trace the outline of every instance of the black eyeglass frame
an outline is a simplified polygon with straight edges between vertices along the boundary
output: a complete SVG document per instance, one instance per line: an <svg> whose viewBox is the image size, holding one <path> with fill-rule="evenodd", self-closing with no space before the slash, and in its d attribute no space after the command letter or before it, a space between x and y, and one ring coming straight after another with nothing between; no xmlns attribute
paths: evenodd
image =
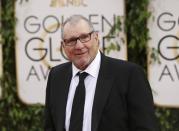
<svg viewBox="0 0 179 131"><path fill-rule="evenodd" d="M68 46L75 46L77 44L77 40L78 40L82 43L85 43L91 40L91 35L96 31L91 31L91 32L84 34L83 34L78 37L74 37L67 39L65 39L62 41L63 45ZM87 40L83 39L82 36L86 36L84 35L88 36L88 38ZM70 42L67 42L68 41ZM87 37L86 37L86 38L87 38Z"/></svg>

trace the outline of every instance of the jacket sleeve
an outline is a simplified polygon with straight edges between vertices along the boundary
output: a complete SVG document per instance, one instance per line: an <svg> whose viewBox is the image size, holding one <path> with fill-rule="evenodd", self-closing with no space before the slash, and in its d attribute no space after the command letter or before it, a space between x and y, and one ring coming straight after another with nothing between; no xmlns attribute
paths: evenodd
<svg viewBox="0 0 179 131"><path fill-rule="evenodd" d="M159 131L155 115L153 99L151 88L147 79L142 69L138 66L134 66L131 72L131 74L129 80L129 84L127 96L127 101L129 117L129 125L130 131Z"/></svg>
<svg viewBox="0 0 179 131"><path fill-rule="evenodd" d="M52 68L49 74L47 84L46 91L45 106L44 114L45 118L44 129L44 131L57 131L55 129L53 120L51 112L51 107L50 96L50 92L51 88L50 90L51 86L50 88L51 84L51 78L52 80L51 76L52 77L51 73L52 75Z"/></svg>

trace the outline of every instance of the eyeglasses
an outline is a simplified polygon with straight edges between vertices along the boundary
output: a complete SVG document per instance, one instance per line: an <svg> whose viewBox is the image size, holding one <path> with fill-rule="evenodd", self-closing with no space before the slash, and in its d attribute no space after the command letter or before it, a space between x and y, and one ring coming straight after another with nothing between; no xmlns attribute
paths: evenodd
<svg viewBox="0 0 179 131"><path fill-rule="evenodd" d="M77 40L80 40L81 43L83 43L87 42L91 40L91 34L95 31L91 31L90 33L80 35L79 37L73 37L68 39L64 39L63 41L65 46L75 46L77 42Z"/></svg>

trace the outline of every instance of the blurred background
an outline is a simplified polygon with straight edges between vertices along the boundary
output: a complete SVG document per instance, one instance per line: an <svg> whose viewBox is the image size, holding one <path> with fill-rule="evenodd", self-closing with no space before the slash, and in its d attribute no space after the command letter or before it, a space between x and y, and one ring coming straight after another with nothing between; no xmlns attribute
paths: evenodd
<svg viewBox="0 0 179 131"><path fill-rule="evenodd" d="M43 131L43 115L45 96L45 88L49 70L53 66L68 61L60 46L60 27L66 17L74 13L80 13L90 19L93 23L95 28L101 35L100 39L101 43L101 49L105 54L109 56L134 62L143 67L150 82L153 93L156 110L155 111L161 131L179 131L179 43L179 1L175 0L108 0L104 1L84 0L71 0L69 4L64 0L1 0L0 5L0 85L0 131Z"/></svg>

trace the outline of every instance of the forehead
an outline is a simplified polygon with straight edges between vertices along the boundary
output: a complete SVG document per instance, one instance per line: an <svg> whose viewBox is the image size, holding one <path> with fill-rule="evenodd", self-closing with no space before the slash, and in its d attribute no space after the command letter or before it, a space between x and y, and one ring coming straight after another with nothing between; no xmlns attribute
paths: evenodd
<svg viewBox="0 0 179 131"><path fill-rule="evenodd" d="M90 32L90 28L87 22L83 20L78 21L80 22L74 23L68 23L70 22L66 23L66 25L64 27L64 38L72 37L73 36L77 36L81 34L88 33Z"/></svg>

